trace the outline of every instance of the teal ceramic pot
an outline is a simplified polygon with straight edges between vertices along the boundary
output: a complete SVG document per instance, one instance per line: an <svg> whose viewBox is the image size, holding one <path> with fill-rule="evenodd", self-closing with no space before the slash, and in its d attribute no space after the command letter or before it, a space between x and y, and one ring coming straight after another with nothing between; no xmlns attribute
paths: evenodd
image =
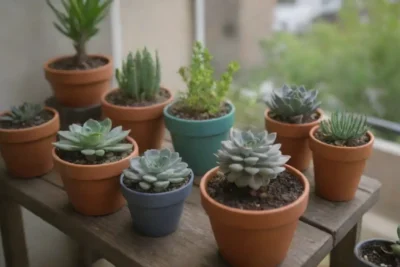
<svg viewBox="0 0 400 267"><path fill-rule="evenodd" d="M224 116L218 118L207 120L188 120L175 117L168 112L169 108L175 103L172 103L164 108L165 124L171 135L172 141L175 151L179 153L183 161L189 164L189 166L193 171L196 176L200 176L216 166L216 159L215 154L221 146L221 141L227 140L229 136L229 132L233 125L234 121L235 108L231 103L227 103L230 107L230 112Z"/></svg>

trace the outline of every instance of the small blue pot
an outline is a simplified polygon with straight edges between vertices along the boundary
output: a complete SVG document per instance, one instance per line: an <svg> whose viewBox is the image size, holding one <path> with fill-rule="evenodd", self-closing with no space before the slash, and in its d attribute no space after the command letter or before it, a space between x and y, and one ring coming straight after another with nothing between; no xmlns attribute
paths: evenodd
<svg viewBox="0 0 400 267"><path fill-rule="evenodd" d="M363 241L359 243L358 243L354 249L354 254L356 258L356 263L357 261L356 267L381 267L379 266L364 260L361 255L361 250L363 247L365 245L371 242L377 242L385 244L385 243L390 245L394 244L394 242L382 239L371 239Z"/></svg>
<svg viewBox="0 0 400 267"><path fill-rule="evenodd" d="M192 172L189 182L184 186L174 191L162 193L143 193L132 190L126 187L123 182L123 173L120 177L120 183L123 195L127 200L133 223L133 228L142 235L153 237L158 237L165 236L172 233L177 229L182 212L185 199L186 199L191 192L193 181L193 174Z"/></svg>
<svg viewBox="0 0 400 267"><path fill-rule="evenodd" d="M171 135L174 150L179 153L185 163L186 162L193 171L196 176L202 176L209 170L217 166L215 154L221 146L221 141L227 140L229 136L229 132L233 125L234 121L235 107L229 102L230 112L222 117L208 120L188 120L175 117L168 112L169 108L175 103L171 103L164 108L165 124Z"/></svg>

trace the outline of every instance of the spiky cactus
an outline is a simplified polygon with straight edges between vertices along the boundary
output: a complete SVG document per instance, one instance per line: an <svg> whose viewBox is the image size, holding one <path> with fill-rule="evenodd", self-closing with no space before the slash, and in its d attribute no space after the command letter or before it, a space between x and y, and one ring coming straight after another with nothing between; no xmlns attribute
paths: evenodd
<svg viewBox="0 0 400 267"><path fill-rule="evenodd" d="M310 119L310 118L320 106L321 102L317 100L318 92L317 90L306 90L304 86L297 87L297 86L290 87L285 85L279 90L275 90L272 94L271 98L265 101L267 105L271 110L271 116L278 116L282 120L289 123L303 123Z"/></svg>
<svg viewBox="0 0 400 267"><path fill-rule="evenodd" d="M276 133L269 133L265 131L257 133L250 131L241 131L236 129L232 129L230 135L230 139L222 142L222 148L216 154L220 169L226 176L227 181L234 183L238 187L249 187L254 190L258 190L263 186L267 186L271 179L275 179L277 175L285 170L284 164L290 159L290 156L283 156L280 150L281 144L274 144L276 137Z"/></svg>
<svg viewBox="0 0 400 267"><path fill-rule="evenodd" d="M187 163L184 163L177 152L172 152L168 149L157 150L153 149L145 151L143 156L134 158L131 161L130 168L123 171L125 184L129 185L136 184L144 191L151 191L160 192L167 189L170 184L178 184L184 182L185 180L191 172Z"/></svg>
<svg viewBox="0 0 400 267"><path fill-rule="evenodd" d="M160 90L161 71L158 54L156 51L156 60L154 61L151 55L145 47L143 51L137 51L134 58L132 53L129 53L126 60L122 62L122 68L116 70L116 77L120 90L128 96L138 102L154 100Z"/></svg>

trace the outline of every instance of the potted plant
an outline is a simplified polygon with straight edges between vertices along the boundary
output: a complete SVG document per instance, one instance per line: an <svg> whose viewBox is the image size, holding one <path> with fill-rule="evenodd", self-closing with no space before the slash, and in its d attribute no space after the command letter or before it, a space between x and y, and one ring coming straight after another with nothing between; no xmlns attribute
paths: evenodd
<svg viewBox="0 0 400 267"><path fill-rule="evenodd" d="M357 263L356 267L383 267L381 266L390 267L396 267L400 266L400 224L397 229L398 240L395 242L387 240L381 239L372 239L361 242L355 247L354 252L356 259Z"/></svg>
<svg viewBox="0 0 400 267"><path fill-rule="evenodd" d="M116 70L116 78L120 87L104 94L102 98L102 108L103 116L111 118L114 125L120 125L125 129L131 129L130 135L138 143L140 150L140 154L149 149L160 149L164 138L164 127L163 108L173 100L172 93L167 89L160 86L161 75L159 59L156 51L155 63L146 47L143 51L137 51L135 58L130 52L127 58L122 64L122 68Z"/></svg>
<svg viewBox="0 0 400 267"><path fill-rule="evenodd" d="M227 140L229 133L229 129L233 126L235 109L233 105L225 99L227 93L231 84L233 74L239 69L239 65L235 62L230 63L227 70L219 81L214 80L211 62L212 57L207 50L198 42L196 42L193 49L192 62L190 67L182 67L179 71L188 88L187 92L181 94L178 100L168 105L164 109L165 123L167 128L170 132L174 149L182 156L183 160L189 164L195 175L202 175L208 170L216 165L214 155L220 147L221 140Z"/></svg>
<svg viewBox="0 0 400 267"><path fill-rule="evenodd" d="M371 154L374 140L374 135L368 129L366 116L337 111L332 114L330 119L321 122L319 126L315 126L310 132L310 139L309 144L313 153L313 157L315 181L316 194L330 201L348 201L353 199L354 197L367 160Z"/></svg>
<svg viewBox="0 0 400 267"><path fill-rule="evenodd" d="M125 203L119 187L119 176L129 165L130 158L138 155L138 147L136 143L132 138L128 136L129 131L123 131L121 126L112 129L112 124L110 119L107 118L101 122L91 119L85 122L82 126L75 124L69 125L69 131L59 131L58 134L60 138L59 142L54 143L53 156L56 168L60 174L70 201L75 209L79 212L85 215L104 215L112 213L121 208Z"/></svg>
<svg viewBox="0 0 400 267"><path fill-rule="evenodd" d="M121 176L120 183L124 197L126 198L133 222L133 226L136 231L146 236L157 237L168 235L177 229L182 212L185 199L187 198L191 191L193 180L193 172L188 168L188 164L184 163L177 152L172 152L168 149L156 150L153 149L145 151L143 157L132 158L129 169L124 170Z"/></svg>
<svg viewBox="0 0 400 267"><path fill-rule="evenodd" d="M109 88L113 72L111 58L99 54L88 55L86 51L86 43L99 32L98 25L104 18L107 14L112 0L68 0L62 1L64 10L59 10L48 0L46 0L48 5L55 14L58 21L54 23L55 28L61 33L72 40L76 54L72 56L65 56L53 58L48 61L44 64L45 77L49 82L54 92L55 97L60 104L70 107L86 107L100 103L102 94Z"/></svg>
<svg viewBox="0 0 400 267"><path fill-rule="evenodd" d="M52 148L52 144L56 139L56 134L60 127L59 115L56 110L48 107L43 107L39 104L25 103L19 106L12 107L10 111L0 113L0 151L5 163L7 171L14 177L25 178L31 178L48 173L53 167L53 162L51 152Z"/></svg>
<svg viewBox="0 0 400 267"><path fill-rule="evenodd" d="M317 100L318 90L306 90L304 86L297 87L297 86L290 87L285 84L282 89L273 91L271 98L265 102L269 108L265 112L265 125L268 132L277 132L277 142L282 144L281 150L283 154L290 155L291 157L287 164L301 171L305 171L309 167L312 155L311 151L308 144L309 133L312 128L317 125L322 118L322 112L319 108L321 102Z"/></svg>
<svg viewBox="0 0 400 267"><path fill-rule="evenodd" d="M231 266L250 266L255 267L276 266L282 262L288 250L299 219L306 209L309 195L309 183L305 176L293 167L285 164L291 157L282 155L279 144L274 144L276 133L261 132L257 133L232 129L229 141L222 141L222 147L217 153L219 166L206 173L200 183L201 203L209 217L214 235L221 254Z"/></svg>

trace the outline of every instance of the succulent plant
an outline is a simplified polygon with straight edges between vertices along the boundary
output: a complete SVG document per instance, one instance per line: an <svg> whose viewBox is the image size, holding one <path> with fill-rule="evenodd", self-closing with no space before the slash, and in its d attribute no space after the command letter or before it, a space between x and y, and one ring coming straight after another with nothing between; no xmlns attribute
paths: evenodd
<svg viewBox="0 0 400 267"><path fill-rule="evenodd" d="M120 90L130 97L137 101L152 100L156 97L160 89L160 81L161 77L160 64L157 51L156 54L156 61L154 62L151 55L146 48L141 52L137 50L135 57L130 52L126 60L122 62L122 68L116 70L116 78L118 82Z"/></svg>
<svg viewBox="0 0 400 267"><path fill-rule="evenodd" d="M335 111L337 112L332 113L330 119L322 121L320 124L320 130L325 140L332 141L338 144L343 144L351 140L357 139L365 135L368 130L367 119L365 115L360 115L353 113L348 113L340 111Z"/></svg>
<svg viewBox="0 0 400 267"><path fill-rule="evenodd" d="M394 243L391 247L393 252L396 256L400 258L400 224L397 229L397 233L398 239L395 244Z"/></svg>
<svg viewBox="0 0 400 267"><path fill-rule="evenodd" d="M227 181L233 183L238 187L244 187L248 186L254 190L260 189L260 187L268 185L271 179L275 179L277 175L285 170L284 164L290 159L290 156L283 156L280 150L281 144L274 144L276 137L276 133L269 133L265 131L256 133L249 131L241 131L236 129L232 129L230 135L230 139L222 142L222 148L216 154L220 169L226 176Z"/></svg>
<svg viewBox="0 0 400 267"><path fill-rule="evenodd" d="M144 191L148 191L152 189L156 192L160 192L166 189L171 184L178 184L183 182L191 172L187 163L184 163L177 152L172 152L168 149L157 150L153 149L145 151L143 156L131 159L130 168L123 171L125 184L138 184Z"/></svg>
<svg viewBox="0 0 400 267"><path fill-rule="evenodd" d="M42 105L38 104L26 103L26 102L19 106L13 106L10 113L6 115L0 117L0 121L9 121L15 124L17 124L25 122L35 118L43 109Z"/></svg>
<svg viewBox="0 0 400 267"><path fill-rule="evenodd" d="M272 94L271 98L265 102L271 111L271 115L279 116L283 121L290 123L303 123L307 121L315 112L319 107L321 103L317 100L318 90L306 90L304 86L297 87L297 86L290 87L285 85L279 90L275 90Z"/></svg>
<svg viewBox="0 0 400 267"><path fill-rule="evenodd" d="M131 150L133 145L130 143L121 143L129 134L130 130L124 131L121 126L116 127L112 129L112 124L111 119L107 118L101 122L91 119L90 119L81 126L77 124L73 124L69 126L69 131L59 131L58 134L61 139L53 144L57 149L68 151L80 151L89 160L93 160L97 157L103 157L106 152L123 152Z"/></svg>

